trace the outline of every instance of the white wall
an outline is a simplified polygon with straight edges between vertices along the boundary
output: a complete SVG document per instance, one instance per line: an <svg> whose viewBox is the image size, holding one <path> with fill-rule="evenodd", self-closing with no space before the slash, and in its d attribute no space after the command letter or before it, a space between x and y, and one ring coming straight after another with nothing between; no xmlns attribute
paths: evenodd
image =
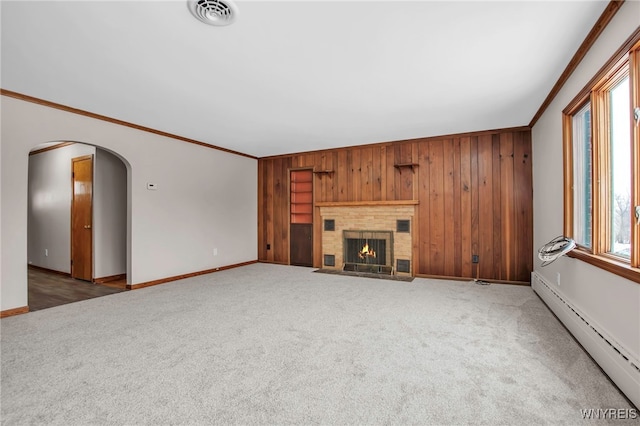
<svg viewBox="0 0 640 426"><path fill-rule="evenodd" d="M125 160L128 168L129 210L130 269L127 281L135 284L257 259L257 160L176 140L8 97L1 96L1 193L2 211L1 224L2 266L0 286L0 311L27 305L27 197L28 153L35 146L44 142L61 140L83 142L106 148ZM157 183L158 190L150 191L146 189L147 182ZM213 255L213 248L218 248L218 256ZM223 145L211 134L212 141Z"/></svg>
<svg viewBox="0 0 640 426"><path fill-rule="evenodd" d="M70 273L70 224L72 191L71 184L71 158L95 154L95 147L82 144L74 144L29 156L28 201L28 263L34 265L62 272Z"/></svg>
<svg viewBox="0 0 640 426"><path fill-rule="evenodd" d="M102 149L97 149L95 158L94 181L93 215L94 257L94 278L107 277L126 273L127 225L127 172L124 163L116 156Z"/></svg>
<svg viewBox="0 0 640 426"><path fill-rule="evenodd" d="M553 238L563 233L563 198L562 111L634 31L640 22L640 2L625 2L555 99L532 130L533 142L534 208L534 247L539 247ZM640 360L640 285L576 259L563 257L551 265L542 269L536 257L535 270L550 282L556 283L560 272L560 285L555 288L562 296L588 316L630 354Z"/></svg>

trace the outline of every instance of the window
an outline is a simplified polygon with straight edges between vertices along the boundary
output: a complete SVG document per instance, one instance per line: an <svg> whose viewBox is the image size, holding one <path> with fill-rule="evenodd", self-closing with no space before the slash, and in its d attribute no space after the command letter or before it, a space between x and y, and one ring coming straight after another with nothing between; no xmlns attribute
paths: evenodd
<svg viewBox="0 0 640 426"><path fill-rule="evenodd" d="M564 139L565 200L564 233L575 240L578 248L570 255L640 283L640 236L636 216L636 206L640 206L640 126L634 116L634 108L640 106L640 38L636 33L635 40L630 39L627 44L574 100L564 111L563 125Z"/></svg>
<svg viewBox="0 0 640 426"><path fill-rule="evenodd" d="M610 211L611 219L609 225L609 253L630 260L631 234L631 158L630 129L631 123L630 114L629 78L627 74L622 80L615 85L609 92L610 115L610 174L611 190Z"/></svg>
<svg viewBox="0 0 640 426"><path fill-rule="evenodd" d="M591 241L592 199L591 192L592 184L591 167L592 163L591 136L591 105L588 103L572 117L573 150L574 154L573 172L574 180L573 186L574 214L574 222L573 237L576 243L588 248L592 246Z"/></svg>

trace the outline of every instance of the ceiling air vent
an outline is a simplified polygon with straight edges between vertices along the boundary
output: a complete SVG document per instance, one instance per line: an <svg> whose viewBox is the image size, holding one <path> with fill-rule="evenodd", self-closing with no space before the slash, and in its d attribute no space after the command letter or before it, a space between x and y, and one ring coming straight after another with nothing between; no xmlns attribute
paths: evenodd
<svg viewBox="0 0 640 426"><path fill-rule="evenodd" d="M238 14L237 6L230 0L188 0L188 6L191 12L197 19L206 24L216 26L224 26L229 25L234 22Z"/></svg>

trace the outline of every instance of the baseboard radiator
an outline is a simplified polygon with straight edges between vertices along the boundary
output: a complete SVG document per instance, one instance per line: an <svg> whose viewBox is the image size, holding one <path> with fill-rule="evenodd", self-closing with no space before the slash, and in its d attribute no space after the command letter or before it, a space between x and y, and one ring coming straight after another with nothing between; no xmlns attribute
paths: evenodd
<svg viewBox="0 0 640 426"><path fill-rule="evenodd" d="M547 281L540 275L534 271L532 275L532 288L547 305L604 371L636 407L640 407L640 362L619 344L591 319L568 301Z"/></svg>

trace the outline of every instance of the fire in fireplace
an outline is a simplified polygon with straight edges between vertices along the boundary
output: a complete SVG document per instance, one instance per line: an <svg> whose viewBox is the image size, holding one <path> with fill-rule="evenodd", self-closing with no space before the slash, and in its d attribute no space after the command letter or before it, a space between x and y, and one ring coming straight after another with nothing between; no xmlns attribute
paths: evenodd
<svg viewBox="0 0 640 426"><path fill-rule="evenodd" d="M370 248L368 243L368 241L358 253L358 256L362 259L366 259L370 257L376 258L376 253L373 249L372 247Z"/></svg>

